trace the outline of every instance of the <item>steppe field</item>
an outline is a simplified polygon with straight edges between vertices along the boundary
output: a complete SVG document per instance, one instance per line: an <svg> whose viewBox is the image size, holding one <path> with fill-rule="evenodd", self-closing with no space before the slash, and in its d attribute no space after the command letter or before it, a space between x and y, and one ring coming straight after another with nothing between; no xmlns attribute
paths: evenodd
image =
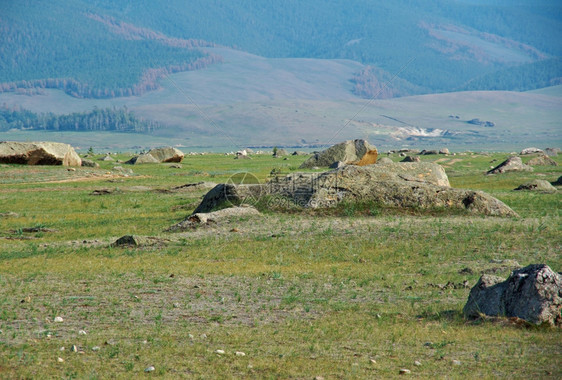
<svg viewBox="0 0 562 380"><path fill-rule="evenodd" d="M562 195L512 190L531 179L557 180L562 174L561 166L539 166L532 172L485 175L486 170L504 160L509 153L458 153L453 156L421 156L422 161L435 161L445 168L452 187L482 190L503 201L520 215L516 218L481 217L457 212L383 209L375 205L342 204L324 211L293 208L289 211L272 211L258 202L262 215L207 225L180 232L164 231L189 216L207 191L204 186L176 188L189 183L208 182L223 183L238 172L248 172L265 182L272 172L293 173L307 157L289 156L285 159L255 154L252 160L239 160L220 154L186 156L180 169L167 164L128 165L96 160L101 168L81 167L72 172L61 166L0 165L0 378L126 379L144 377L226 379L230 378L335 379L397 378L401 369L408 369L412 378L507 378L562 379L562 329L530 325L507 319L466 320L461 312L471 289L485 272L507 278L513 269L536 263L548 264L554 271L562 271ZM144 244L119 246L111 245L122 235L139 235ZM113 158L125 161L131 156L124 153ZM562 166L562 157L553 157ZM525 163L533 156L522 156Z"/></svg>

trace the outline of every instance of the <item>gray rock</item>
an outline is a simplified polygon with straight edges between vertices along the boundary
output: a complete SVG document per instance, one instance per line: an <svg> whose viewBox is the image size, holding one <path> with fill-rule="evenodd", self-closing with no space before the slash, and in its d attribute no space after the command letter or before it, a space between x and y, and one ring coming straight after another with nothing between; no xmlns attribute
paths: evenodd
<svg viewBox="0 0 562 380"><path fill-rule="evenodd" d="M439 154L449 155L450 153L449 149L447 148L443 148L439 150Z"/></svg>
<svg viewBox="0 0 562 380"><path fill-rule="evenodd" d="M490 169L486 174L500 174L508 172L534 171L534 169L530 166L523 164L521 158L516 156L512 156L494 168Z"/></svg>
<svg viewBox="0 0 562 380"><path fill-rule="evenodd" d="M544 151L546 155L547 155L551 157L556 157L560 151L560 149L558 148L546 148Z"/></svg>
<svg viewBox="0 0 562 380"><path fill-rule="evenodd" d="M539 153L540 154L544 154L544 151L538 148L534 147L524 148L520 153L520 155L524 155L535 154Z"/></svg>
<svg viewBox="0 0 562 380"><path fill-rule="evenodd" d="M132 157L132 158L124 163L128 164L135 165L141 164L154 163L159 163L159 162L155 157L150 154L146 153L147 154L143 154Z"/></svg>
<svg viewBox="0 0 562 380"><path fill-rule="evenodd" d="M423 150L418 154L423 155L435 155L439 154L439 151L437 150Z"/></svg>
<svg viewBox="0 0 562 380"><path fill-rule="evenodd" d="M421 161L419 157L413 156L407 156L400 162L419 162Z"/></svg>
<svg viewBox="0 0 562 380"><path fill-rule="evenodd" d="M288 154L288 153L285 149L279 148L281 149L277 149L274 155L272 156L277 157L287 156Z"/></svg>
<svg viewBox="0 0 562 380"><path fill-rule="evenodd" d="M536 179L532 181L521 185L514 190L518 191L522 190L538 192L549 193L556 193L557 189L548 181L539 179Z"/></svg>
<svg viewBox="0 0 562 380"><path fill-rule="evenodd" d="M527 162L527 165L536 166L558 166L557 162L546 155L542 155L533 158Z"/></svg>
<svg viewBox="0 0 562 380"><path fill-rule="evenodd" d="M316 153L302 164L299 168L328 167L333 163L337 161L341 161L347 163L360 160L368 151L377 149L365 140L359 139L357 140L348 140L333 146L321 152Z"/></svg>
<svg viewBox="0 0 562 380"><path fill-rule="evenodd" d="M104 156L104 157L99 160L101 161L114 161L114 159L109 155L108 155Z"/></svg>
<svg viewBox="0 0 562 380"><path fill-rule="evenodd" d="M173 164L169 165L169 168L178 169L182 169L182 165L178 163Z"/></svg>
<svg viewBox="0 0 562 380"><path fill-rule="evenodd" d="M390 208L440 209L465 210L474 214L501 216L517 216L517 214L502 202L483 192L450 188L447 176L441 166L431 163L394 163L383 165L372 165L363 167L352 165L322 173L294 173L283 178L277 178L265 184L245 185L223 184L218 185L205 196L195 212L207 212L230 203L242 203L247 199L255 200L265 195L279 199L287 199L299 206L313 208L323 208L336 206L340 201L353 202L371 202Z"/></svg>
<svg viewBox="0 0 562 380"><path fill-rule="evenodd" d="M82 160L72 147L67 144L52 142L16 142L2 141L0 144L0 163L11 164L46 165L81 166Z"/></svg>
<svg viewBox="0 0 562 380"><path fill-rule="evenodd" d="M145 237L140 236L136 235L124 235L115 241L111 246L117 247L118 246L140 246L147 245L148 241L149 240Z"/></svg>
<svg viewBox="0 0 562 380"><path fill-rule="evenodd" d="M172 147L162 147L160 148L152 149L147 153L152 156L159 162L174 162L178 163L182 161L184 157L184 153L177 149Z"/></svg>
<svg viewBox="0 0 562 380"><path fill-rule="evenodd" d="M466 304L463 310L464 314L467 318L475 318L483 314L489 316L516 317L535 324L547 323L553 326L562 326L562 275L555 272L545 264L535 264L514 271L505 282L497 276L483 275L478 282L471 290Z"/></svg>
<svg viewBox="0 0 562 380"><path fill-rule="evenodd" d="M304 156L309 154L303 151L295 151L291 154L294 156Z"/></svg>
<svg viewBox="0 0 562 380"><path fill-rule="evenodd" d="M86 167L91 167L98 168L99 166L99 164L95 162L88 159L82 159L82 161L81 166Z"/></svg>

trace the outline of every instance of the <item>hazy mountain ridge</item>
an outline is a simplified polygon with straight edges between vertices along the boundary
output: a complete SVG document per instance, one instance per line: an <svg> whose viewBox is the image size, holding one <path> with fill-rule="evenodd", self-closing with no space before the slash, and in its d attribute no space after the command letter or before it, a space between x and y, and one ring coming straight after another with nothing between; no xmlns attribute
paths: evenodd
<svg viewBox="0 0 562 380"><path fill-rule="evenodd" d="M159 74L201 68L220 61L218 57L210 57L198 50L205 46L226 45L267 57L293 57L355 60L410 82L414 91L394 91L395 95L440 91L469 89L531 89L554 83L561 66L558 60L550 61L549 70L533 63L562 56L562 49L557 41L562 40L561 5L546 1L490 2L467 1L455 2L442 0L424 1L400 0L393 2L362 0L299 1L293 0L282 2L250 0L228 3L217 0L193 0L187 5L181 0L170 0L163 4L148 1L64 0L55 2L21 0L16 3L0 5L3 40L0 44L0 88L10 92L16 88L51 87L60 88L75 96L100 97L126 96L157 88L154 72ZM488 88L486 82L475 79L498 74L504 78L500 87L497 82ZM513 67L525 64L514 72L525 70L528 82L524 83L514 74ZM542 67L540 84L532 82Z"/></svg>

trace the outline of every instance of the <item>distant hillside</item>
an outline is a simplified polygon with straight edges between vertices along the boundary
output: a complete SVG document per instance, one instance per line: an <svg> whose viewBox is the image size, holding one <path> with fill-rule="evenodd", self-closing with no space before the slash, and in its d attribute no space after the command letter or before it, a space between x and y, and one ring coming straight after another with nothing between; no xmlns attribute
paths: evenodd
<svg viewBox="0 0 562 380"><path fill-rule="evenodd" d="M544 0L527 1L413 0L316 0L302 1L244 0L233 2L218 0L170 0L163 2L144 0L57 0L0 1L0 91L17 91L31 95L43 88L58 88L75 97L109 98L142 94L159 87L158 80L170 73L199 69L221 62L223 58L204 49L211 46L229 46L261 56L283 58L349 59L373 67L369 78L358 71L355 92L361 96L371 96L389 76L398 75L404 82L390 95L397 96L422 92L434 92L478 88L527 89L556 82L562 53L562 3ZM520 72L528 78L526 84L521 85Z"/></svg>

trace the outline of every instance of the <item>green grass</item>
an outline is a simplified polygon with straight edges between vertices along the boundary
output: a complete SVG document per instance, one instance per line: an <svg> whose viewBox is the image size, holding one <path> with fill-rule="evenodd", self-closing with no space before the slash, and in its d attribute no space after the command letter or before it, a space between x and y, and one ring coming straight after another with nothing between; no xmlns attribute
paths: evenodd
<svg viewBox="0 0 562 380"><path fill-rule="evenodd" d="M517 261L521 266L544 262L557 271L562 270L561 243L560 194L538 194L512 191L519 183L534 178L557 179L562 173L558 167L537 167L533 173L484 176L493 159L501 160L506 154L451 156L443 163L453 186L488 191L511 206L522 217L509 219L443 214L409 214L381 211L369 205L343 205L337 213L324 215L298 211L276 212L180 233L164 233L164 229L186 217L197 205L205 191L175 193L156 191L196 181L222 182L238 171L249 171L264 181L272 169L282 166L284 171L294 170L305 158L292 156L285 161L261 155L243 162L224 155L187 156L180 170L161 165L128 166L135 174L125 178L112 169L115 163L100 162L101 169L80 168L72 173L61 167L0 166L0 212L16 212L19 216L0 218L0 378L131 378L145 375L144 369L153 364L153 375L169 378L396 378L400 368L408 368L420 378L514 377L560 378L561 330L521 327L499 322L464 320L461 312L470 290L483 272L507 277ZM126 233L158 237L161 243L143 247L110 247L110 243ZM20 229L37 225L57 231L28 234ZM110 195L93 196L93 189L120 189ZM92 177L87 181L75 181L88 171ZM468 280L469 286L444 287L446 283L461 284ZM424 156L423 160L434 161L444 157ZM54 317L61 316L65 322L55 324Z"/></svg>

